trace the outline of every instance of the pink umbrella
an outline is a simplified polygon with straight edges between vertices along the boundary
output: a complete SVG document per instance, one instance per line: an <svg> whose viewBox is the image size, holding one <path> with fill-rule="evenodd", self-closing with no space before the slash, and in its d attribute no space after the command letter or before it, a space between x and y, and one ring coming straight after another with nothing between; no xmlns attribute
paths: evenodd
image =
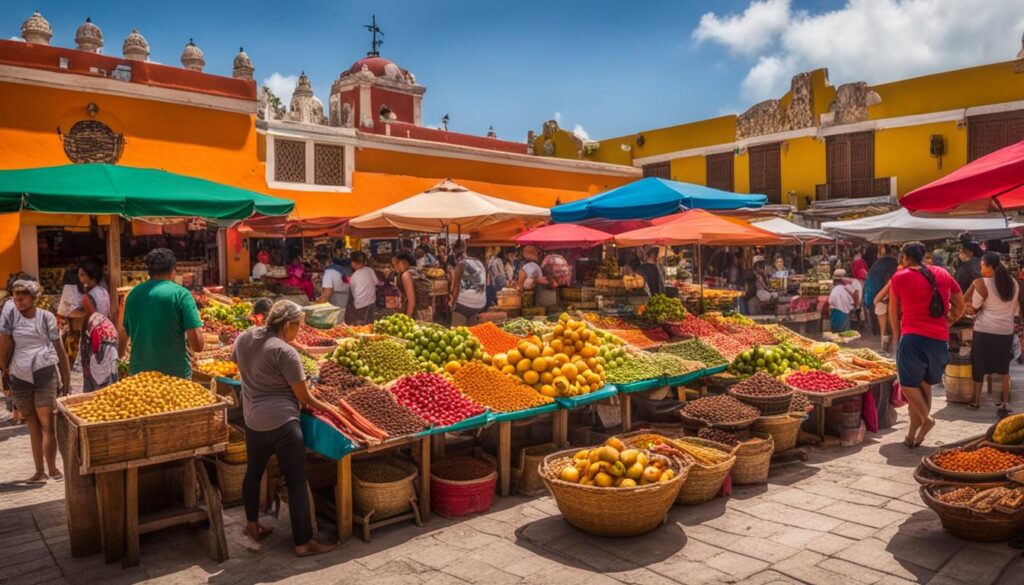
<svg viewBox="0 0 1024 585"><path fill-rule="evenodd" d="M952 211L980 212L1018 208L1024 207L1024 140L991 153L966 165L944 177L908 193L899 200L900 204L909 210L937 213Z"/></svg>
<svg viewBox="0 0 1024 585"><path fill-rule="evenodd" d="M613 239L612 235L598 230L574 224L551 224L527 231L514 238L518 245L533 245L543 249L569 249L578 248L583 249L597 246Z"/></svg>

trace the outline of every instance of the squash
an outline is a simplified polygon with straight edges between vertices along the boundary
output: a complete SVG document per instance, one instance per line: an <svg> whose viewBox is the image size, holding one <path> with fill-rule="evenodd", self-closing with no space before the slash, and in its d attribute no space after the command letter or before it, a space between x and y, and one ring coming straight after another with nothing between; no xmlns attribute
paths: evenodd
<svg viewBox="0 0 1024 585"><path fill-rule="evenodd" d="M997 424L992 435L992 440L998 444L1009 445L1014 445L1024 443L1024 412L1006 417Z"/></svg>

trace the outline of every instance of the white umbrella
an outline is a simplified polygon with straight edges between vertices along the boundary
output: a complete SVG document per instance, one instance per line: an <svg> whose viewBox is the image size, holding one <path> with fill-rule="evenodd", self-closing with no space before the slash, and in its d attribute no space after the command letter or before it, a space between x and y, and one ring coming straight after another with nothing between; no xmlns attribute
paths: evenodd
<svg viewBox="0 0 1024 585"><path fill-rule="evenodd" d="M427 191L407 198L384 208L353 219L348 224L354 229L384 229L388 228L428 233L439 233L454 227L463 232L474 231L510 220L518 220L531 223L545 221L550 217L549 209L522 204L474 192L447 178Z"/></svg>
<svg viewBox="0 0 1024 585"><path fill-rule="evenodd" d="M801 241L807 241L819 239L826 239L831 240L832 236L822 230L805 227L781 218L777 217L760 221L752 221L754 226L779 235L792 237Z"/></svg>
<svg viewBox="0 0 1024 585"><path fill-rule="evenodd" d="M853 220L825 222L820 227L825 231L839 236L863 239L876 243L892 243L919 240L932 240L952 238L965 231L980 240L1002 238L1014 235L1014 230L1024 228L1024 224L1009 221L1001 216L958 216L954 217L918 216L912 215L905 207L888 213Z"/></svg>

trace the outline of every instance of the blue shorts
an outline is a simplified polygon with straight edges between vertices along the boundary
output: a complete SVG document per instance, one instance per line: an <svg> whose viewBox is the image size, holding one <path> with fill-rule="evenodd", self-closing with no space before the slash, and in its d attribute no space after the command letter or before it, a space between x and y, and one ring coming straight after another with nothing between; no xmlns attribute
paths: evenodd
<svg viewBox="0 0 1024 585"><path fill-rule="evenodd" d="M896 352L896 361L900 386L917 388L924 382L933 385L940 383L946 366L949 360L948 342L914 334L909 334L901 336Z"/></svg>

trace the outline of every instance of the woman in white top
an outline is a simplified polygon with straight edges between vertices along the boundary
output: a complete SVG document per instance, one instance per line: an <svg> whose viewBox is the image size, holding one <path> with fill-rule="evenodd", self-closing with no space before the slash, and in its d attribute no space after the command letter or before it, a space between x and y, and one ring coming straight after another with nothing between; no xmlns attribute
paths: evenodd
<svg viewBox="0 0 1024 585"><path fill-rule="evenodd" d="M985 375L1002 376L1002 395L997 407L1009 411L1011 381L1009 375L1009 366L1012 356L1014 321L1020 310L1018 300L1019 286L1002 263L998 253L988 252L982 256L981 268L982 277L973 281L965 296L969 303L969 311L975 314L972 348L972 373L974 384L972 400L967 407L974 409L979 408L981 390ZM993 381L990 377L990 390Z"/></svg>

